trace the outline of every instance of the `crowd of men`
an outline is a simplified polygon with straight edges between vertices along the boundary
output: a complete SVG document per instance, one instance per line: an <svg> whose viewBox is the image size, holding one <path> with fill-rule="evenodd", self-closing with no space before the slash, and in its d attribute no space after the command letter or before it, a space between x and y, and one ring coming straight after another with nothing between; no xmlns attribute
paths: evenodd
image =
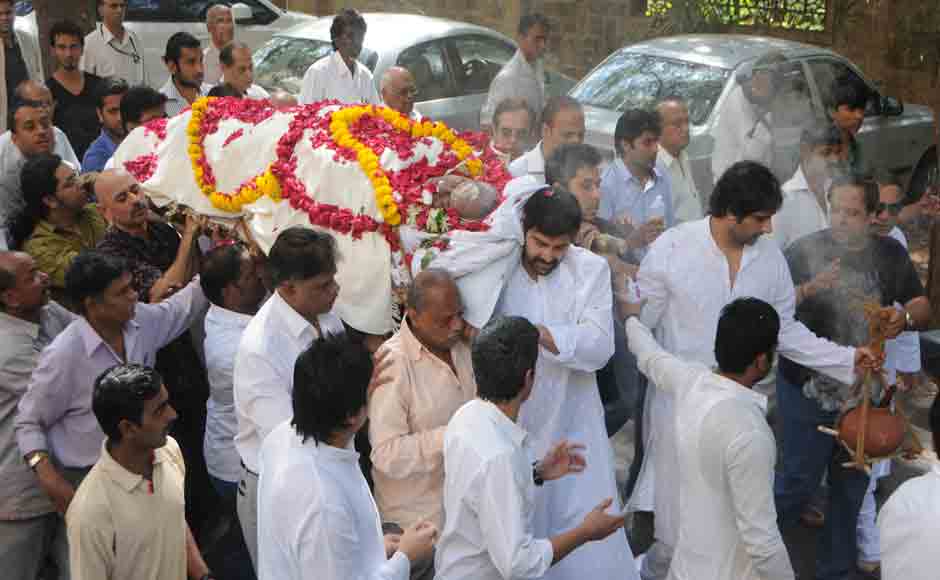
<svg viewBox="0 0 940 580"><path fill-rule="evenodd" d="M857 133L864 118L867 88L838 78L827 106L830 121L802 129L798 167L782 184L773 171L773 102L782 55L771 53L741 75L724 105L708 180L697 179L689 162L689 108L682 95L667 95L648 109L626 109L616 122L611 163L586 143L584 108L571 97L546 96L542 60L554 29L544 16L530 13L518 23L518 51L496 76L480 116L490 147L513 176L490 219L500 248L483 263L457 244L413 277L399 329L388 337L366 337L336 315L338 252L331 233L296 227L281 231L268 254L191 214L175 225L162 217L133 177L109 160L125 135L147 121L179 113L203 95L271 100L284 109L328 98L387 105L415 119L416 80L408 69L392 66L377 84L358 58L367 29L363 16L348 8L335 17L330 30L334 52L309 66L300 95L270 94L254 83L250 48L236 40L230 7L218 4L207 9L208 47L184 31L170 36L163 56L170 77L159 91L148 87L140 39L124 25L124 1L99 0L100 24L86 36L74 23L58 22L49 35L57 69L42 82L37 47L13 28L13 2L0 0L6 131L0 139L0 557L6 578L89 579L553 579L787 580L796 577L782 534L799 526L819 526L816 579L848 579L856 568L893 580L931 579L940 565L934 539L940 530L940 463L931 458L928 474L906 482L878 512L872 495L886 462L868 473L845 466L848 456L836 439L819 431L858 403L857 378L878 371L903 388L921 386L917 331L926 328L931 310L899 223L906 197L894 175L865 176ZM637 452L627 490L617 489L610 436L630 418L636 431ZM653 545L636 559L624 530L627 515L653 524ZM865 305L874 305L890 340L883 358L871 344ZM221 537L234 538L212 571L204 555ZM940 446L940 403L928 413L935 447ZM767 420L769 399L775 401L775 431Z"/></svg>

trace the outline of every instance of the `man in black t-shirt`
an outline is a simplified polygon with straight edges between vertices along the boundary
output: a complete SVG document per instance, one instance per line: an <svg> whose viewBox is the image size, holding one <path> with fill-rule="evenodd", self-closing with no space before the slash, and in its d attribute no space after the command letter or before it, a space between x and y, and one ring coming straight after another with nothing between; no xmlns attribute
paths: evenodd
<svg viewBox="0 0 940 580"><path fill-rule="evenodd" d="M49 36L57 67L47 83L56 104L53 122L68 136L78 158L82 159L89 146L99 134L101 126L96 110L96 99L97 89L102 79L97 76L80 70L79 65L84 47L84 37L80 28L73 22L65 20L55 23L51 28Z"/></svg>
<svg viewBox="0 0 940 580"><path fill-rule="evenodd" d="M869 342L868 323L864 315L864 304L876 303L886 308L888 337L892 338L904 330L924 328L929 320L930 308L924 289L905 249L892 238L874 235L869 226L879 204L879 191L875 182L864 182L852 177L837 177L829 189L831 228L801 238L790 247L786 256L796 288L796 317L816 334L842 344L861 346ZM841 466L848 458L836 439L817 430L818 425L833 426L842 410L854 403L850 386L817 374L781 357L777 380L782 459L775 483L776 506L782 530L796 522L828 467L830 490L824 526L817 552L816 579L823 580L847 578L856 563L855 529L858 513L869 479L864 472ZM903 309L894 309L895 302L904 305Z"/></svg>

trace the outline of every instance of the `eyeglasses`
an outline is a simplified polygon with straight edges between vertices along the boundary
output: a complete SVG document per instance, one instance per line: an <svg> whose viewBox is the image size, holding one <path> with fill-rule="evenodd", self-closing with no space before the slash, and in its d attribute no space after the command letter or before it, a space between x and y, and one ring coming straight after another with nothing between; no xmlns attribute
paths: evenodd
<svg viewBox="0 0 940 580"><path fill-rule="evenodd" d="M897 217L903 209L904 205L901 201L892 204L878 203L876 213L880 214L885 211L887 211L892 215Z"/></svg>

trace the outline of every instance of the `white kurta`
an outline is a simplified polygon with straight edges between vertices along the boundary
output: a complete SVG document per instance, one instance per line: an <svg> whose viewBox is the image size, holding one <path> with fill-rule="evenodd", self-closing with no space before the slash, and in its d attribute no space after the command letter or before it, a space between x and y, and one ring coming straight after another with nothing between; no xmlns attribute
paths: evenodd
<svg viewBox="0 0 940 580"><path fill-rule="evenodd" d="M792 176L782 187L783 201L781 208L772 218L773 231L772 236L782 250L786 250L793 242L807 235L820 231L829 227L828 202L825 208L821 207L816 195L809 187L801 165Z"/></svg>
<svg viewBox="0 0 940 580"><path fill-rule="evenodd" d="M673 213L677 223L701 219L709 200L703 200L697 189L692 172L687 151L683 149L677 157L672 156L661 144L658 151L657 162L661 172L667 175L669 179L673 208Z"/></svg>
<svg viewBox="0 0 940 580"><path fill-rule="evenodd" d="M878 521L881 537L881 554L882 576L883 580L935 580L940 569L940 552L937 548L937 539L940 535L940 465L934 457L929 471L925 475L906 481L889 498L882 508Z"/></svg>
<svg viewBox="0 0 940 580"><path fill-rule="evenodd" d="M320 580L408 580L411 565L403 552L396 552L390 560L386 558L379 514L359 464L359 454L351 449L342 449L308 439L305 443L288 421L281 424L267 437L261 451L261 471L258 495L258 580L301 580L309 578Z"/></svg>
<svg viewBox="0 0 940 580"><path fill-rule="evenodd" d="M679 431L678 442L679 473L669 475L680 480L682 517L678 542L668 576L674 580L792 580L794 575L784 543L778 528L773 492L776 447L774 437L765 417L767 401L765 396L719 375L700 363L688 363L664 351L654 340L649 330L635 319L629 319L626 328L630 348L637 357L640 370L660 389L672 393L676 400L676 427Z"/></svg>
<svg viewBox="0 0 940 580"><path fill-rule="evenodd" d="M641 264L637 279L641 299L646 300L641 318L645 325L653 329L665 350L685 360L714 366L714 342L721 308L738 297L755 297L771 304L780 315L779 353L794 361L851 384L854 378L854 350L817 337L793 317L795 306L795 292L788 265L776 244L764 235L754 245L745 247L735 282L731 284L728 260L715 243L709 227L710 216L701 220L685 223L668 230L655 241ZM669 475L654 478L654 474L673 474L678 472L673 402L670 394L651 389L646 397L649 427L646 431L646 454L637 487L630 501L630 508L647 510L654 503L656 514L656 539L674 547L678 536L679 504L678 479Z"/></svg>
<svg viewBox="0 0 940 580"><path fill-rule="evenodd" d="M721 106L714 132L715 141L711 161L714 183L718 180L727 168L739 161L746 160L755 161L773 169L773 144L772 117L769 112L764 115L765 121L760 121L754 105L746 98L740 85L734 85Z"/></svg>
<svg viewBox="0 0 940 580"><path fill-rule="evenodd" d="M520 425L531 434L534 459L542 457L555 442L564 439L586 445L587 469L578 476L565 478L543 487L537 492L534 528L536 537L550 537L577 526L591 509L608 496L614 498L612 513L621 509L613 465L613 452L605 429L604 414L594 372L604 366L614 352L611 287L609 266L605 260L581 248L571 247L554 272L533 281L519 262L508 278L496 308L496 314L523 316L534 324L544 325L551 332L559 351L557 355L540 348L535 385L530 399L523 404L519 417ZM635 577L632 553L624 535L616 533L602 541L583 546L548 571L545 579L619 579Z"/></svg>
<svg viewBox="0 0 940 580"><path fill-rule="evenodd" d="M329 55L322 58L312 64L305 73L301 92L299 100L300 104L308 104L327 99L336 99L344 103L362 103L378 105L382 103L374 84L372 73L359 61L355 62L355 74L354 76L339 53L335 51Z"/></svg>

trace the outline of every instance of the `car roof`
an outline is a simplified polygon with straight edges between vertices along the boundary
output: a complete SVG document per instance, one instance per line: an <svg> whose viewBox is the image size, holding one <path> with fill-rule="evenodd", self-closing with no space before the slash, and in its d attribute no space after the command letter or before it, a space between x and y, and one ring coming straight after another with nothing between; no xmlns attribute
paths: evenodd
<svg viewBox="0 0 940 580"><path fill-rule="evenodd" d="M367 23L367 31L364 43L364 47L378 53L399 50L446 35L474 33L497 37L511 43L511 39L491 29L467 23L446 19L413 14L375 12L361 14ZM302 23L280 32L274 36L314 39L329 42L333 16L326 16L310 22ZM407 30L410 34L401 34Z"/></svg>
<svg viewBox="0 0 940 580"><path fill-rule="evenodd" d="M623 47L621 51L649 54L729 69L733 69L745 62L753 60L771 51L779 51L789 58L800 58L813 55L838 56L838 54L824 48L803 43L776 38L748 35L720 34L694 34L656 38Z"/></svg>

